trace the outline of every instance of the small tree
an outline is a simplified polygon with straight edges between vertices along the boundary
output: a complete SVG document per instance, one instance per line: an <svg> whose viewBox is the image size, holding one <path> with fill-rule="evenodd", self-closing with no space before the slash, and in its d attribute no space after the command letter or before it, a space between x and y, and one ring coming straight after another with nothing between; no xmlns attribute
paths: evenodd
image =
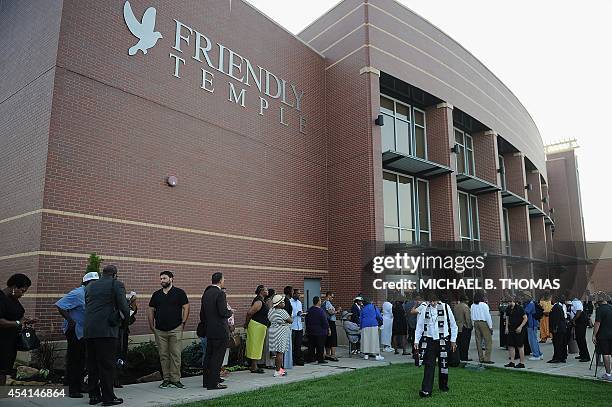
<svg viewBox="0 0 612 407"><path fill-rule="evenodd" d="M91 253L89 257L86 272L95 272L99 274L100 274L100 265L103 260L102 258L98 256L94 253Z"/></svg>

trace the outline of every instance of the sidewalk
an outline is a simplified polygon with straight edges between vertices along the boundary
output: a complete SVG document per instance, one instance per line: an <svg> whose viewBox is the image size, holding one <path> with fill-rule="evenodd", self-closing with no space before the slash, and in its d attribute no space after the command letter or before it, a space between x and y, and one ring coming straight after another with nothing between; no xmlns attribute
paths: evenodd
<svg viewBox="0 0 612 407"><path fill-rule="evenodd" d="M309 364L289 370L286 378L273 378L273 370L266 370L266 374L252 374L248 371L232 373L224 384L228 384L228 389L219 391L209 391L202 388L202 376L181 379L186 389L158 389L159 382L130 385L116 391L117 396L123 398L125 406L135 407L172 405L209 399L225 395L253 390L278 384L295 382L322 377L368 367L388 365L392 363L413 363L412 357L383 353L385 360L380 362L371 360L366 361L356 356L349 358L346 349L338 348L340 361L336 363L331 362L325 365ZM557 375L593 379L595 364L593 370L589 370L590 363L579 362L573 358L577 355L569 355L567 364L549 364L545 362L552 356L552 345L550 341L546 344L540 344L544 355L544 361L526 361L526 369L519 370ZM0 406L56 407L87 406L88 398L79 399L62 399L0 400ZM499 338L494 336L494 346L492 358L495 362L494 367L502 367L507 361L507 351L499 348ZM472 338L469 357L478 361L474 338ZM594 347L590 341L591 329L587 333L591 353ZM598 377L604 372L602 365L598 370Z"/></svg>

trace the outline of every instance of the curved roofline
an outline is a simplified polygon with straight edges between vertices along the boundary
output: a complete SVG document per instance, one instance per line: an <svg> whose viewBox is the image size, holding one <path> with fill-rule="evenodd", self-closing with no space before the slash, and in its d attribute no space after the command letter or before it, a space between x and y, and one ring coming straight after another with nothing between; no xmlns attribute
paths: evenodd
<svg viewBox="0 0 612 407"><path fill-rule="evenodd" d="M397 0L391 0L395 3L414 14L429 24L437 30L447 38L451 40L473 58L496 79L512 94L520 104L534 124L537 130L543 145L544 145L541 133L537 124L527 108L523 104L516 94L492 71L477 57L460 43L442 29L420 14L411 9ZM364 0L363 3L367 4L368 0Z"/></svg>
<svg viewBox="0 0 612 407"><path fill-rule="evenodd" d="M502 85L504 89L508 91L516 100L520 106L527 115L533 124L539 136L542 146L544 145L543 137L535 120L529 111L522 102L520 98L489 68L477 57L463 45L439 27L423 16L397 0L393 0L393 2L416 16L432 27L445 37L451 41L471 57L494 78ZM347 0L341 0L331 7L317 18L302 29L297 35L300 35L318 21L320 20ZM360 4L367 6L370 2L367 0L362 0Z"/></svg>

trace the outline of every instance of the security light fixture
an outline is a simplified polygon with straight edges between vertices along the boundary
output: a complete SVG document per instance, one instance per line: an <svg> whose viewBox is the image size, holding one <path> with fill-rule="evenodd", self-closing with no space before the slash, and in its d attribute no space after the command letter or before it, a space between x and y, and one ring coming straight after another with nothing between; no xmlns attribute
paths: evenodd
<svg viewBox="0 0 612 407"><path fill-rule="evenodd" d="M178 180L176 176L172 175L167 177L166 181L168 185L168 186L173 187L177 186L178 182Z"/></svg>
<svg viewBox="0 0 612 407"><path fill-rule="evenodd" d="M384 124L384 116L381 114L380 113L376 119L375 119L374 123L379 126L383 126Z"/></svg>

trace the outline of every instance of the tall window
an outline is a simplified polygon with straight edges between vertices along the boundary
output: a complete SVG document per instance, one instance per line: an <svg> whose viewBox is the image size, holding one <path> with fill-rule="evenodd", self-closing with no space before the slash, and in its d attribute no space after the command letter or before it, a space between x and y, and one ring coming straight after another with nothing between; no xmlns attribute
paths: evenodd
<svg viewBox="0 0 612 407"><path fill-rule="evenodd" d="M384 118L384 124L381 129L382 135L382 151L396 151L405 154L427 159L425 112L409 105L388 97L381 96L380 103L380 112Z"/></svg>
<svg viewBox="0 0 612 407"><path fill-rule="evenodd" d="M500 182L500 186L503 191L507 190L506 189L505 167L504 157L501 155L499 155L499 166Z"/></svg>
<svg viewBox="0 0 612 407"><path fill-rule="evenodd" d="M457 172L464 174L473 175L475 174L474 167L474 158L472 137L468 134L456 128L454 129L455 135L455 141L459 148L459 152L457 154Z"/></svg>
<svg viewBox="0 0 612 407"><path fill-rule="evenodd" d="M459 206L460 235L462 240L480 240L479 229L478 204L476 196L471 195L463 192L458 192Z"/></svg>
<svg viewBox="0 0 612 407"><path fill-rule="evenodd" d="M511 253L511 243L509 225L509 221L508 210L507 208L503 208L503 220L504 236L506 253L509 254Z"/></svg>
<svg viewBox="0 0 612 407"><path fill-rule="evenodd" d="M413 108L413 112L414 120L413 118L414 128L414 141L413 139L414 146L413 150L415 156L426 159L427 157L426 133L425 120L425 112L417 108Z"/></svg>
<svg viewBox="0 0 612 407"><path fill-rule="evenodd" d="M387 172L383 172L383 188L385 241L394 242L417 242L430 240L428 182Z"/></svg>

